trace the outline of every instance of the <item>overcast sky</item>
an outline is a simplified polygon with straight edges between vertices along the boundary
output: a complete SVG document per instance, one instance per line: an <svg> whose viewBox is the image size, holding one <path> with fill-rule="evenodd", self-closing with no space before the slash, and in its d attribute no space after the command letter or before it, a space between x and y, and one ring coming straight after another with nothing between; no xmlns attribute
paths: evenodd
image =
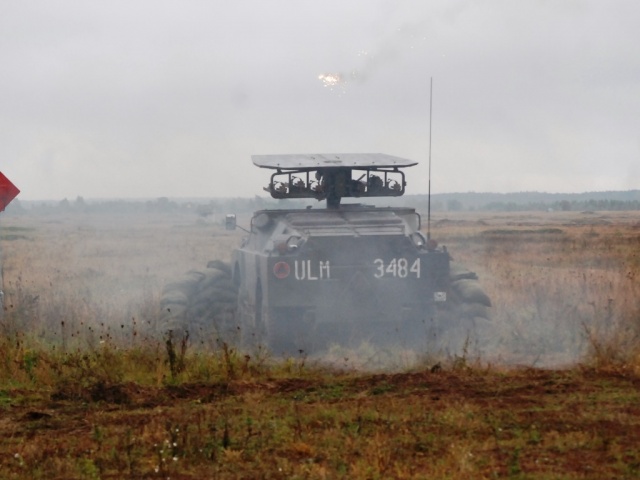
<svg viewBox="0 0 640 480"><path fill-rule="evenodd" d="M0 0L0 169L22 190L21 199L101 198L250 196L261 193L270 172L251 166L251 154L381 152L422 162L408 172L408 193L424 193L427 189L429 142L429 81L433 77L432 192L505 192L522 191L571 192L640 189L640 3L636 0L428 0L372 0L100 1L34 1Z"/></svg>

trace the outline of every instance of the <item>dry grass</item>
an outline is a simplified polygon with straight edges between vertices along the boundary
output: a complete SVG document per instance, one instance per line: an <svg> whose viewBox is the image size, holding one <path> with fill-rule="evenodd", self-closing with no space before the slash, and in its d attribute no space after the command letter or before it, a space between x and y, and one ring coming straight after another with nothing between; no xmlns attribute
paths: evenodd
<svg viewBox="0 0 640 480"><path fill-rule="evenodd" d="M640 214L633 212L604 214L556 213L521 215L502 215L434 220L433 235L449 246L455 258L478 272L494 304L494 319L501 337L502 347L494 353L504 362L543 366L569 365L584 359L585 354L592 353L599 357L606 351L605 357L630 362L637 353L640 329Z"/></svg>
<svg viewBox="0 0 640 480"><path fill-rule="evenodd" d="M0 478L470 478L636 478L640 472L638 389L640 385L640 213L618 214L555 213L528 215L461 214L433 219L432 236L448 246L454 258L478 271L494 303L494 319L500 342L490 357L478 359L461 357L439 363L402 352L381 352L366 344L354 352L330 350L331 368L326 361L302 357L276 361L263 351L247 356L223 344L204 354L154 334L152 327L161 286L189 268L199 268L212 258L226 258L242 236L186 216L5 217L0 219L7 299L0 340ZM396 373L361 371L374 364L388 364L389 357ZM572 368L539 370L530 367L568 365Z"/></svg>
<svg viewBox="0 0 640 480"><path fill-rule="evenodd" d="M64 217L13 217L5 220L0 228L14 233L3 236L5 297L6 310L4 329L26 331L45 341L76 342L79 332L91 339L105 340L106 335L115 337L129 336L133 331L147 332L156 315L158 295L163 285L185 273L189 268L201 268L210 260L217 258L228 259L234 246L239 242L239 234L229 234L219 227L199 220L196 216L140 215L103 215L94 216L72 215Z"/></svg>

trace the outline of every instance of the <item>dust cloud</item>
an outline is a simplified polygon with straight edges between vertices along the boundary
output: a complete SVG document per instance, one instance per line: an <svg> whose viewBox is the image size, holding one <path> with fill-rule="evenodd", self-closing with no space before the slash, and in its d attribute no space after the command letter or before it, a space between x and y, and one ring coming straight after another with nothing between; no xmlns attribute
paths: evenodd
<svg viewBox="0 0 640 480"><path fill-rule="evenodd" d="M451 329L443 331L426 320L421 331L385 327L385 320L400 313L389 310L390 298L407 295L406 289L388 282L384 288L372 290L366 279L349 286L357 295L344 299L343 312L363 312L353 328L331 334L318 353L304 351L292 356L347 369L395 370L419 366L484 364L553 367L575 364L596 350L602 352L617 342L621 353L638 334L632 328L640 297L631 248L639 220L636 212L592 215L576 212L552 212L522 215L469 212L439 212L434 219L431 235L447 248L454 259L479 275L481 285L491 299L490 321L481 332ZM157 321L160 294L164 286L193 269L201 270L213 259L229 260L233 249L240 245L244 232L224 230L222 213L199 215L195 209L189 213L51 213L4 215L1 223L6 309L2 324L5 333L31 332L48 341L85 346L108 340L131 346L145 338L158 340ZM347 257L357 253L346 248L336 250ZM249 217L242 213L238 224L249 225ZM376 255L383 257L389 252L379 251Z"/></svg>

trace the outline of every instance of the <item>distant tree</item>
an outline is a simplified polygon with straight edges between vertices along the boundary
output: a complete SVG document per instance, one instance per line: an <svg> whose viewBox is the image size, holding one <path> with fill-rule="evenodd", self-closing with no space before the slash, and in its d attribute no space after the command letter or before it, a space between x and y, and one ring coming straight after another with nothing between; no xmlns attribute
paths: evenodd
<svg viewBox="0 0 640 480"><path fill-rule="evenodd" d="M81 212L86 212L88 208L86 203L83 197L81 196L77 196L73 206L74 210Z"/></svg>
<svg viewBox="0 0 640 480"><path fill-rule="evenodd" d="M560 209L563 211L570 211L571 209L571 202L567 200L564 200L560 202Z"/></svg>
<svg viewBox="0 0 640 480"><path fill-rule="evenodd" d="M452 199L447 201L447 211L459 211L463 210L463 205L459 200L455 199Z"/></svg>
<svg viewBox="0 0 640 480"><path fill-rule="evenodd" d="M167 213L176 211L179 207L177 203L170 200L166 197L159 197L155 202L149 201L146 207L148 211L153 212Z"/></svg>
<svg viewBox="0 0 640 480"><path fill-rule="evenodd" d="M65 198L59 202L58 207L57 207L59 211L64 212L69 212L73 209L72 208L71 204L67 198Z"/></svg>
<svg viewBox="0 0 640 480"><path fill-rule="evenodd" d="M208 217L214 213L214 205L211 203L207 204L202 204L197 206L196 209L196 213L200 216L204 218Z"/></svg>
<svg viewBox="0 0 640 480"><path fill-rule="evenodd" d="M27 211L18 199L16 198L17 199L13 199L11 203L5 208L5 212L7 213L16 214L23 214L27 212Z"/></svg>
<svg viewBox="0 0 640 480"><path fill-rule="evenodd" d="M431 210L441 212L439 211L444 211L444 206L442 202L440 201L432 201L431 204ZM428 202L426 206L428 210Z"/></svg>

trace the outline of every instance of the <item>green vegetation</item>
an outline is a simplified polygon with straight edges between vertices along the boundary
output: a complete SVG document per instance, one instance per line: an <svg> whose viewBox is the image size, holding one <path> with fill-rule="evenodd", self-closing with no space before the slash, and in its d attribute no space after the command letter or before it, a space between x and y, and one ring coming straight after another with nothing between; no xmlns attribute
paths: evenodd
<svg viewBox="0 0 640 480"><path fill-rule="evenodd" d="M364 373L327 367L303 358L278 361L248 357L225 347L206 354L186 352L179 369L173 370L170 349L159 342L138 349L119 349L107 344L94 351L61 352L27 349L23 342L5 339L0 345L0 354L5 360L0 386L1 431L0 468L4 478L346 478L632 478L640 470L640 448L636 442L640 431L640 379L623 368L574 367L568 370L504 369L479 364L458 368L453 362L435 370L422 365L401 373Z"/></svg>

